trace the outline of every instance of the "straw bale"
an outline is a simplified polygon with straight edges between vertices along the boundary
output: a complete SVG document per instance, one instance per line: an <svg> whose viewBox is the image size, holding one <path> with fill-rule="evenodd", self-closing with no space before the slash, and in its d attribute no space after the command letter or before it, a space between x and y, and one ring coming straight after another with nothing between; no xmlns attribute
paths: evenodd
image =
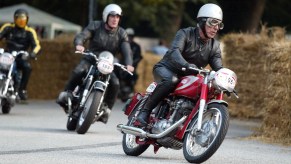
<svg viewBox="0 0 291 164"><path fill-rule="evenodd" d="M264 103L265 104L264 109L265 113L263 123L261 129L262 135L270 139L274 142L277 142L291 145L291 105L291 87L290 89L291 81L291 42L283 41L279 42L277 41L267 48L268 52L268 69L269 75L267 78L267 85ZM277 47L272 47L275 45Z"/></svg>
<svg viewBox="0 0 291 164"><path fill-rule="evenodd" d="M238 83L237 88L240 98L236 100L232 99L227 100L230 102L230 114L235 117L242 117L249 118L253 117L258 118L263 118L263 122L258 134L260 138L269 141L287 144L291 144L291 93L290 84L291 86L291 42L286 40L285 39L285 29L277 27L271 28L262 27L262 31L259 35L239 34L230 34L223 37L225 58L224 63L225 66L235 71L238 76Z"/></svg>
<svg viewBox="0 0 291 164"><path fill-rule="evenodd" d="M153 77L152 70L153 72L153 67L160 59L161 61L161 56L158 56L150 52L147 52L143 54L143 58L138 66L137 71L139 78L135 87L135 91L138 92L145 92L146 89L151 82L153 82Z"/></svg>
<svg viewBox="0 0 291 164"><path fill-rule="evenodd" d="M260 38L259 36L246 34L230 34L225 36L222 40L225 45L224 50L225 56L223 60L224 66L236 72L238 79L237 89L239 93L240 99L237 100L233 99L229 99L230 105L230 112L233 116L250 118L253 117L261 117L262 115L260 110L263 99L260 98L260 94L263 92L263 88L259 86L264 85L264 79L267 73L265 71L265 65L266 61L265 59L265 55L262 48L266 45L265 41Z"/></svg>
<svg viewBox="0 0 291 164"><path fill-rule="evenodd" d="M74 54L73 52L74 48L71 40L65 40L61 41L53 40L54 41L43 40L41 41L42 51L37 60L35 61L31 61L32 68L32 72L30 80L28 86L28 91L30 99L55 99L61 90L63 90L66 83L73 69L80 60L80 56Z"/></svg>

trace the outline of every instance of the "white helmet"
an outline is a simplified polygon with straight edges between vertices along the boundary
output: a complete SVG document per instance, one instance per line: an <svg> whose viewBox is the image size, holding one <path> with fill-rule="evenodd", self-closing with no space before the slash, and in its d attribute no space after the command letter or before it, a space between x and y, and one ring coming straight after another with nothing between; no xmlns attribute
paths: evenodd
<svg viewBox="0 0 291 164"><path fill-rule="evenodd" d="M103 11L103 17L102 17L104 22L107 22L107 19L109 14L113 15L117 15L121 16L122 14L122 10L120 6L115 4L110 4L106 6Z"/></svg>
<svg viewBox="0 0 291 164"><path fill-rule="evenodd" d="M208 17L217 19L222 21L223 19L223 13L221 9L218 5L209 3L210 4L206 4L202 6L199 10L198 15L197 13L197 18L204 17Z"/></svg>
<svg viewBox="0 0 291 164"><path fill-rule="evenodd" d="M135 33L134 29L130 28L127 28L126 31L128 35L134 35Z"/></svg>

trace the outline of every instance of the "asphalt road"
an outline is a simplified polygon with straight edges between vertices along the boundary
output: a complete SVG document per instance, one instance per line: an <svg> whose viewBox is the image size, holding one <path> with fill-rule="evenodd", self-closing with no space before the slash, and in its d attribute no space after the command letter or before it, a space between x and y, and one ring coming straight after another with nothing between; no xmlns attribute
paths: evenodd
<svg viewBox="0 0 291 164"><path fill-rule="evenodd" d="M123 103L118 101L111 114L108 124L105 125L99 122L92 125L88 132L84 135L80 135L74 132L70 132L66 130L66 125L67 117L61 109L52 101L29 101L29 104L17 104L8 115L0 114L0 164L4 164L8 163L15 164L29 164L52 163L60 164L67 163L98 164L132 164L144 164L153 163L157 164L164 163L187 163L183 156L182 150L174 150L161 148L156 155L154 154L152 145L145 153L138 157L125 156L121 144L122 134L116 130L116 125L120 123L126 123L126 117L121 110ZM270 163L279 164L291 164L291 147L286 147L264 143L257 141L248 139L248 136L252 134L252 130L260 125L256 122L235 120L231 119L230 128L226 137L220 148L205 164L218 164L222 163L227 164L249 164L247 163L266 164Z"/></svg>

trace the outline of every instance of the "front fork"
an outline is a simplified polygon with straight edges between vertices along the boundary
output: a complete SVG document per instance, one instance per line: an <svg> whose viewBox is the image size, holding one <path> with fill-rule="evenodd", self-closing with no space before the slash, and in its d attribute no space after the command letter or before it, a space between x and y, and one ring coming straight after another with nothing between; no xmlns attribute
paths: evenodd
<svg viewBox="0 0 291 164"><path fill-rule="evenodd" d="M11 77L13 69L14 65L14 62L10 67L7 77L6 81L5 82L5 86L2 94L4 95L2 96L6 96L7 91L9 86L10 80L11 82L12 76Z"/></svg>
<svg viewBox="0 0 291 164"><path fill-rule="evenodd" d="M208 80L208 76L205 76L202 86L201 94L200 96L200 100L199 109L198 116L197 131L200 131L202 126L202 122L204 110L205 108L206 100L208 93L208 88L207 84Z"/></svg>
<svg viewBox="0 0 291 164"><path fill-rule="evenodd" d="M82 97L80 103L80 107L83 107L87 98L88 95L87 95L89 91L89 88L91 84L93 79L93 75L90 75L88 78L88 80L86 84L85 88L82 94ZM68 110L70 116L72 113L72 101L70 97L69 96L67 101L68 103Z"/></svg>
<svg viewBox="0 0 291 164"><path fill-rule="evenodd" d="M93 80L93 75L91 75L88 77L88 81L87 82L84 90L82 96L80 103L80 107L83 107L85 103L88 96L88 91L89 93L90 86Z"/></svg>

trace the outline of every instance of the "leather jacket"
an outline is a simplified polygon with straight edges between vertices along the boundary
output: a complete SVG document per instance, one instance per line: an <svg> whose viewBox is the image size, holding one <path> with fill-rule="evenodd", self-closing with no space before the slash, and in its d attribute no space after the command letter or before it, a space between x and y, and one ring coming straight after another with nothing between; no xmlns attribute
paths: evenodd
<svg viewBox="0 0 291 164"><path fill-rule="evenodd" d="M92 51L97 55L103 51L107 51L111 52L114 56L118 56L117 55L120 51L124 59L125 65L132 65L132 53L128 39L128 38L127 34L123 28L119 27L113 30L109 31L105 29L105 23L102 21L93 21L80 33L75 36L74 42L75 46L78 45L83 45L88 40L90 40L89 47L88 47L90 51Z"/></svg>
<svg viewBox="0 0 291 164"><path fill-rule="evenodd" d="M223 67L222 65L221 52L218 40L212 39L208 40L205 44L200 39L199 33L199 29L195 27L189 27L184 29L181 29L177 32L170 49L164 56L161 61L157 63L155 67L164 66L168 68L174 72L178 74L184 74L181 68L188 68L189 64L195 64L198 68L205 67L209 64L213 70L217 71Z"/></svg>
<svg viewBox="0 0 291 164"><path fill-rule="evenodd" d="M37 35L34 29L30 27L26 26L24 28L20 28L18 27L13 23L7 23L3 25L0 30L0 40L4 38L6 39L7 47L7 51L11 52L12 51L18 51L22 50L27 51L31 46L32 52L32 53L37 54L39 53L41 48L40 45Z"/></svg>

